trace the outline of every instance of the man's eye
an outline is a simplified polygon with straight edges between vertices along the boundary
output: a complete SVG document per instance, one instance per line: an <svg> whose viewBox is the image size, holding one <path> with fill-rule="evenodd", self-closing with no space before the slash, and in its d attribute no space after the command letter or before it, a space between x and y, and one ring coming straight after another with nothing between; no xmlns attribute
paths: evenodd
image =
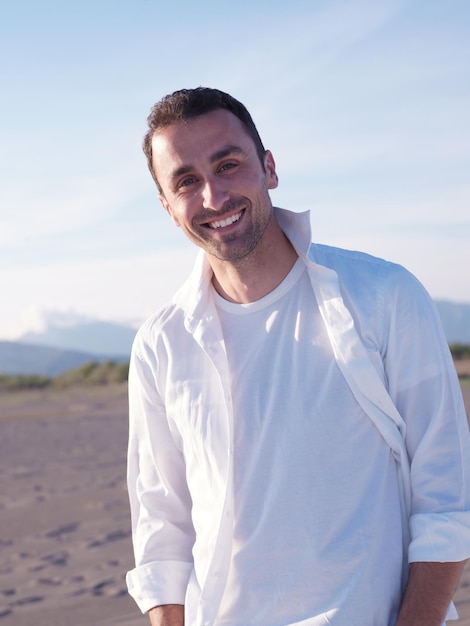
<svg viewBox="0 0 470 626"><path fill-rule="evenodd" d="M181 188L182 187L187 187L196 182L196 179L193 177L188 177L180 181L180 182L178 186Z"/></svg>
<svg viewBox="0 0 470 626"><path fill-rule="evenodd" d="M230 162L222 165L219 169L220 171L224 171L232 169L236 167L237 167L237 163Z"/></svg>

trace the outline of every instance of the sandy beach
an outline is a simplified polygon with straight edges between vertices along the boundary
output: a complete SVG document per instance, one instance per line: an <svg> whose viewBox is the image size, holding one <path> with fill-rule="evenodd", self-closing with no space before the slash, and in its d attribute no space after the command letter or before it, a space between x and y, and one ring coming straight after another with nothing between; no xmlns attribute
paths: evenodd
<svg viewBox="0 0 470 626"><path fill-rule="evenodd" d="M125 385L82 390L3 393L0 400L0 626L144 626L149 619L142 615L127 594L124 578L125 572L133 566L130 535L130 523L125 480L125 456L127 436L127 398ZM461 618L456 624L470 626L470 565L455 596ZM470 386L465 386L464 393L467 411L470 416Z"/></svg>
<svg viewBox="0 0 470 626"><path fill-rule="evenodd" d="M127 400L125 387L103 387L85 391L77 389L66 392L37 392L5 394L0 399L0 563L0 626L80 626L103 625L136 626L148 624L148 617L140 615L134 602L127 594L124 578L125 572L132 567L129 512L125 481L125 455L127 435Z"/></svg>

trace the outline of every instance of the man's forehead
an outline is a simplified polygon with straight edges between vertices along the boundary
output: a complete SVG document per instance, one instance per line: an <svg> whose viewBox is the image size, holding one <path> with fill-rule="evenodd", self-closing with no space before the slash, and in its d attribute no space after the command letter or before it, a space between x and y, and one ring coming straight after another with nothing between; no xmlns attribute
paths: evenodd
<svg viewBox="0 0 470 626"><path fill-rule="evenodd" d="M166 161L170 159L176 162L183 163L203 155L213 160L224 153L233 152L246 152L252 141L245 128L238 118L228 111L218 110L203 115L185 120L178 121L172 124L156 130L152 138L152 148L154 159ZM160 166L165 164L160 162Z"/></svg>

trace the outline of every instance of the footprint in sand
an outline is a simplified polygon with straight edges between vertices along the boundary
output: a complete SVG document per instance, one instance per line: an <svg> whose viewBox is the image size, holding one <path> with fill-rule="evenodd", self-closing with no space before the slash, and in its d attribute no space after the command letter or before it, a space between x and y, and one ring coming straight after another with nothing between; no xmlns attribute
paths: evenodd
<svg viewBox="0 0 470 626"><path fill-rule="evenodd" d="M101 539L95 540L88 544L88 549L93 548L100 547L112 542L117 541L124 539L128 539L131 535L131 531L128 529L121 529L123 530L118 530L111 532L107 534Z"/></svg>
<svg viewBox="0 0 470 626"><path fill-rule="evenodd" d="M18 599L11 603L11 606L22 606L30 604L33 604L41 602L45 600L44 596L29 596L27 597Z"/></svg>
<svg viewBox="0 0 470 626"><path fill-rule="evenodd" d="M63 580L59 577L51 577L49 578L39 578L37 581L38 584L49 586L59 586L63 584Z"/></svg>
<svg viewBox="0 0 470 626"><path fill-rule="evenodd" d="M55 529L45 533L45 537L50 538L61 538L62 535L74 532L79 528L80 524L79 522L74 522L62 525Z"/></svg>
<svg viewBox="0 0 470 626"><path fill-rule="evenodd" d="M41 561L45 562L50 565L63 566L67 566L70 556L69 552L64 551L60 551L55 553L49 554L41 557Z"/></svg>

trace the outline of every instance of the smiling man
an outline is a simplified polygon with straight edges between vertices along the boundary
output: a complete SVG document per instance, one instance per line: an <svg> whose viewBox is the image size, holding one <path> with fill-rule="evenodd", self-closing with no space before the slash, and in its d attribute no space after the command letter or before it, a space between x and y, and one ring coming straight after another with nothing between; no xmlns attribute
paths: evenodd
<svg viewBox="0 0 470 626"><path fill-rule="evenodd" d="M367 255L310 243L310 216L273 208L268 192L279 184L274 159L264 147L249 113L241 103L219 90L200 88L176 92L162 99L151 111L144 149L164 210L202 252L189 278L171 300L142 326L134 342L129 379L130 417L128 476L136 567L127 575L128 589L153 626L437 626L456 616L451 600L465 560L470 554L470 444L464 409L452 361L432 303L421 285L403 268Z"/></svg>
<svg viewBox="0 0 470 626"><path fill-rule="evenodd" d="M231 111L221 109L155 130L151 140L151 162L153 170L158 173L161 201L164 208L191 241L205 250L210 259L216 287L223 296L238 302L250 302L266 294L282 280L291 268L297 256L292 246L278 225L268 192L277 186L278 181L273 158L269 151L264 151L261 158L252 139L247 133L241 121ZM253 264L259 265L259 280L254 281ZM238 279L230 277L233 272L239 275Z"/></svg>

